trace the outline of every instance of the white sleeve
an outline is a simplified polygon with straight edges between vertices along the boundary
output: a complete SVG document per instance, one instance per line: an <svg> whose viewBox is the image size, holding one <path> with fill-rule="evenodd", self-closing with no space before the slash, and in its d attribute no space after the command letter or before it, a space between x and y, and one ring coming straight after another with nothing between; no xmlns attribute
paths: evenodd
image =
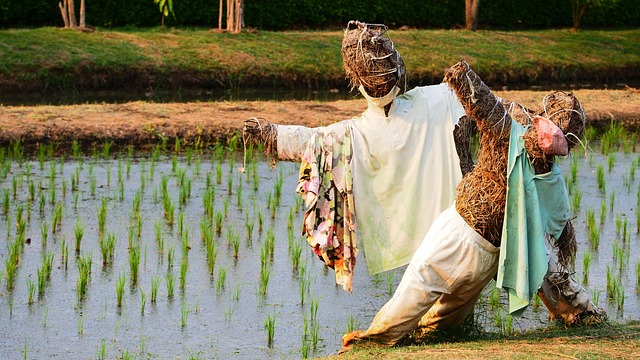
<svg viewBox="0 0 640 360"><path fill-rule="evenodd" d="M302 126L292 125L277 125L277 154L279 160L299 162L302 160L302 154L309 140L315 131L315 129Z"/></svg>

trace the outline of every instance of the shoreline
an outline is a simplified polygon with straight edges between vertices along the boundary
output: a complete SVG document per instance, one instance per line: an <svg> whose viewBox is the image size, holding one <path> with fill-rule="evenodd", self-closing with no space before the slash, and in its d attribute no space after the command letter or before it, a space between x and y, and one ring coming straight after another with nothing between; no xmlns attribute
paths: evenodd
<svg viewBox="0 0 640 360"><path fill-rule="evenodd" d="M320 101L242 101L167 103L157 103L137 101L118 104L90 104L51 106L0 106L0 146L6 146L17 141L24 145L27 152L35 151L41 145L54 144L58 151L70 148L75 140L84 148L98 147L107 142L112 142L115 148L132 145L139 149L144 149L165 139L171 142L178 138L185 144L197 142L205 147L222 140L226 140L240 132L243 120L252 117L262 117L274 123L288 125L301 125L311 127L322 126L360 115L366 107L366 100L359 98L354 100ZM588 116L587 124L600 129L614 121L620 121L628 131L640 130L640 89L628 88L624 90L577 90L573 92L581 102ZM548 91L493 91L496 95L535 109Z"/></svg>

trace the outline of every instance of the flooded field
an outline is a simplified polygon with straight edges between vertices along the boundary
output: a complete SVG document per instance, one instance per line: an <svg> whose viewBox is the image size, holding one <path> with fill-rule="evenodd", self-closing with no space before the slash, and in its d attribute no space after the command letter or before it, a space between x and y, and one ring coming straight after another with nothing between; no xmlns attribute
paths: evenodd
<svg viewBox="0 0 640 360"><path fill-rule="evenodd" d="M330 355L339 351L342 333L367 326L379 308L389 299L403 272L403 268L375 276L368 276L363 256L357 266L353 294L334 284L334 273L312 254L300 233L303 204L294 192L298 169L296 164L280 162L274 169L260 156L250 156L244 174L237 170L243 163L242 153L223 146L204 150L180 148L179 143L157 148L150 154L110 153L108 144L87 156L77 148L65 157L53 157L46 148L30 159L23 155L19 144L0 150L0 241L7 245L0 248L0 359L37 358L297 358ZM605 152L596 149L561 160L576 215L574 222L580 244L574 273L614 321L640 320L638 210L640 181L635 174L640 159L633 146L636 138ZM489 287L483 296L476 317L485 330L506 333L547 326L548 313L544 305L530 307L521 319L506 316L505 296Z"/></svg>

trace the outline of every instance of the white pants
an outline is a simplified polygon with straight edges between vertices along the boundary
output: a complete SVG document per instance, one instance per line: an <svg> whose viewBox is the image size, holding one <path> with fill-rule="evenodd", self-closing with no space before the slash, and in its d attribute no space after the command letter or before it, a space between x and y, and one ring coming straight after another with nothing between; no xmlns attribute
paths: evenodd
<svg viewBox="0 0 640 360"><path fill-rule="evenodd" d="M448 326L461 323L472 310L482 290L496 273L499 254L499 249L484 239L462 219L456 210L454 204L440 214L431 227L407 268L399 285L393 296L379 311L373 320L368 330L360 333L357 339L368 339L391 346L419 326Z"/></svg>

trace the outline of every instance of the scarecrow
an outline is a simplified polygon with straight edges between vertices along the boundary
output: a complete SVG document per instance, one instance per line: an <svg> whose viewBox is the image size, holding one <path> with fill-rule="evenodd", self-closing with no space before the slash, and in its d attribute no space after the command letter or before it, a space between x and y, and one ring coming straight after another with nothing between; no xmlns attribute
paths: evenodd
<svg viewBox="0 0 640 360"><path fill-rule="evenodd" d="M445 83L406 90L406 75L403 61L386 34L386 26L350 21L341 44L345 71L353 89L357 88L367 101L367 108L361 116L318 128L276 125L260 118L245 120L243 135L246 141L263 143L267 154L281 160L301 162L297 191L306 201L303 231L313 250L324 263L335 270L336 282L351 292L357 253L363 248L368 271L373 274L406 265L420 246L423 238L440 213L448 209L456 199L456 189L463 175L474 169L469 143L472 124L455 92ZM550 298L560 302L558 306L567 303L577 319L586 310L576 306L573 295L566 296L565 285L546 275L545 283L549 282ZM472 309L476 299L468 299L463 310L436 323L459 323ZM562 267L558 272L572 291L580 287ZM486 283L496 272L489 268L479 283ZM423 323L424 327L436 324L432 319ZM583 298L578 305L586 304Z"/></svg>
<svg viewBox="0 0 640 360"><path fill-rule="evenodd" d="M386 33L386 26L353 21L348 24L342 44L344 67L352 88L357 88L367 100L368 106L362 116L317 128L276 125L262 119L253 118L245 121L244 134L248 141L262 142L267 152L282 160L301 162L300 179L297 190L306 201L303 233L308 239L314 251L326 264L335 270L336 282L351 292L353 273L358 252L363 248L368 270L372 275L407 264L432 222L455 198L455 189L462 177L461 163L471 167L471 156L459 155L456 139L469 139L465 134L466 117L463 107L446 84L418 87L407 92L404 62Z"/></svg>
<svg viewBox="0 0 640 360"><path fill-rule="evenodd" d="M496 97L464 60L446 71L444 79L456 93L481 135L478 160L473 170L466 174L458 186L455 202L436 219L410 263L394 295L378 312L367 330L350 332L343 336L343 352L349 350L354 343L365 340L392 346L409 334L416 339L427 336L434 328L445 328L460 324L471 312L483 288L497 273L497 285L508 292L510 313L518 315L525 309L534 293L538 291L551 313L570 325L589 315L604 317L604 312L592 304L585 290L571 278L566 268L572 264L576 246L566 188L560 170L553 161L556 155L566 155L583 134L585 114L579 102L571 93L555 92L546 96L540 109L534 111ZM554 252L547 251L545 239Z"/></svg>

